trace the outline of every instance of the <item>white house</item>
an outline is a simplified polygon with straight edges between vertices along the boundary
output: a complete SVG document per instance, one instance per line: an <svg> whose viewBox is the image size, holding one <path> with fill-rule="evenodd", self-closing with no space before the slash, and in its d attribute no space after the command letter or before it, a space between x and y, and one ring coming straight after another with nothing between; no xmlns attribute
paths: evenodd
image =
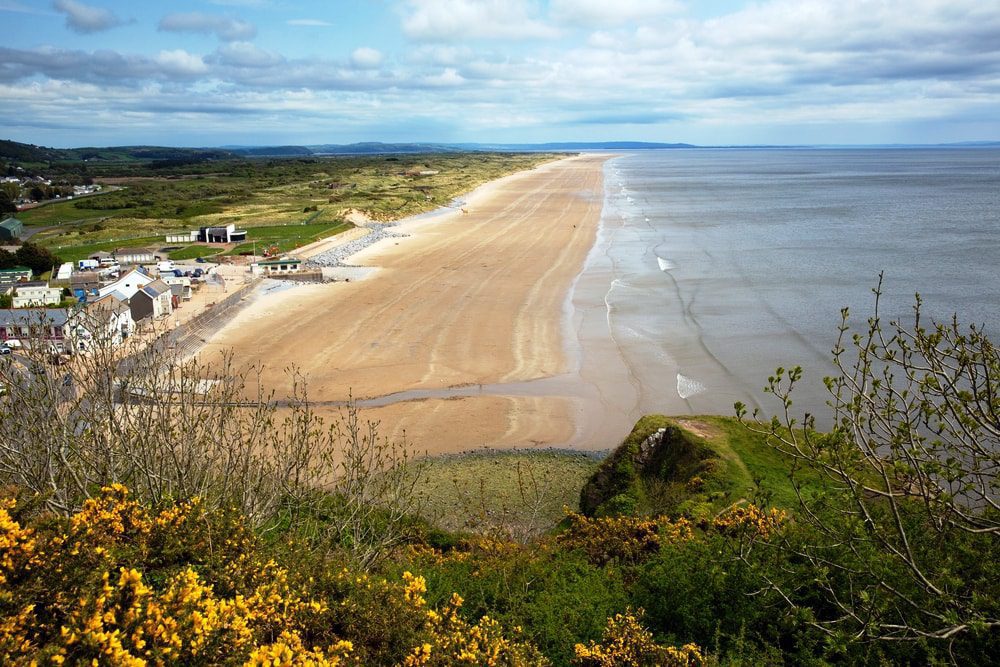
<svg viewBox="0 0 1000 667"><path fill-rule="evenodd" d="M182 300L190 300L192 297L192 290L191 279L188 277L181 277L165 275L159 279L170 286L174 294Z"/></svg>
<svg viewBox="0 0 1000 667"><path fill-rule="evenodd" d="M131 316L130 306L113 295L108 295L95 301L89 303L86 307L74 320L74 342L77 349L82 351L88 349L105 336L112 343L117 344L132 334L135 329L135 323Z"/></svg>
<svg viewBox="0 0 1000 667"><path fill-rule="evenodd" d="M119 279L100 288L98 292L98 298L113 294L118 298L123 301L130 299L135 293L155 280L143 268L135 268L119 278Z"/></svg>
<svg viewBox="0 0 1000 667"><path fill-rule="evenodd" d="M300 272L302 260L295 258L286 257L284 258L260 261L251 265L251 271L254 276L280 275Z"/></svg>
<svg viewBox="0 0 1000 667"><path fill-rule="evenodd" d="M139 289L129 300L132 319L137 322L149 317L156 319L169 314L173 311L173 296L170 286L160 280L156 280Z"/></svg>
<svg viewBox="0 0 1000 667"><path fill-rule="evenodd" d="M59 304L62 299L62 290L58 288L50 288L47 282L36 282L34 283L24 283L20 285L16 285L12 303L13 308L21 308L40 307Z"/></svg>
<svg viewBox="0 0 1000 667"><path fill-rule="evenodd" d="M166 235L166 242L173 243L205 242L210 243L240 243L245 241L247 236L246 230L236 229L235 224L231 223L225 226L202 227L198 230L182 232L171 232Z"/></svg>

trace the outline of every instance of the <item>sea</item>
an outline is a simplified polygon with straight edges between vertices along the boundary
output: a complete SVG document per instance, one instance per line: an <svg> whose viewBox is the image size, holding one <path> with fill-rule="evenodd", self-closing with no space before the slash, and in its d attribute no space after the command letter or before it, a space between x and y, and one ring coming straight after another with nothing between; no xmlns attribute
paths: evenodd
<svg viewBox="0 0 1000 667"><path fill-rule="evenodd" d="M916 293L923 301L922 318L978 324L1000 342L1000 148L967 148L807 149L677 149L644 151L616 156L605 163L603 213L598 238L568 298L567 332L582 375L604 407L595 414L591 404L582 418L611 425L606 431L614 433L647 413L732 415L737 400L770 416L782 408L763 389L778 367L801 366L804 378L793 396L792 414L814 414L820 426L829 425L831 411L822 377L836 373L832 353L845 307L849 325L863 331L876 306L873 291L882 279L881 321L912 322Z"/></svg>

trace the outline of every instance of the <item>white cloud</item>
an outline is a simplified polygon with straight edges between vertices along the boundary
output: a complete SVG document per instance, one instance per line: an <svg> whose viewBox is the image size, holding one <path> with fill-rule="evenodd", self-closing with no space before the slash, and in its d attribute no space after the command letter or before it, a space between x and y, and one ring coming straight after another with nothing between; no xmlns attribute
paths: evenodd
<svg viewBox="0 0 1000 667"><path fill-rule="evenodd" d="M525 134L576 130L588 133L634 131L705 143L737 140L739 128L789 125L816 127L826 123L869 128L881 123L974 122L1000 137L1000 15L978 0L828 0L769 0L708 20L667 13L582 31L582 18L571 24L562 0L514 0L508 3L464 0L401 0L400 23L417 42L389 57L369 45L341 57L283 57L242 39L226 41L205 58L180 50L151 55L115 51L113 42L97 51L0 48L0 84L10 90L52 80L121 93L102 102L68 96L60 103L68 109L121 108L139 118L211 117L203 127L225 127L226 113L236 127L241 117L267 118L279 132L289 123L278 119L282 108L321 124L335 117L343 126L347 108L359 116L348 122L402 134L427 127L428 118L456 136L493 127L525 128ZM551 21L566 29L559 40L525 43L514 32L522 19L552 35ZM53 124L66 116L53 102L30 101L19 116ZM658 8L638 0L621 0L623 16ZM184 29L216 33L218 16L208 21L183 24ZM586 0L576 8L594 18L593 6Z"/></svg>
<svg viewBox="0 0 1000 667"><path fill-rule="evenodd" d="M249 42L230 42L219 47L213 55L209 58L210 62L232 67L251 68L266 68L282 64L286 61L281 55L261 49Z"/></svg>
<svg viewBox="0 0 1000 667"><path fill-rule="evenodd" d="M15 0L0 0L0 11L29 14L43 14L48 13L32 7L27 6Z"/></svg>
<svg viewBox="0 0 1000 667"><path fill-rule="evenodd" d="M54 0L53 7L59 12L66 15L66 26L77 33L86 34L103 31L121 25L125 22L107 9L84 4L75 0Z"/></svg>
<svg viewBox="0 0 1000 667"><path fill-rule="evenodd" d="M300 19L291 19L286 21L286 25L301 27L299 26L312 27L329 27L335 25L332 23L324 20L311 18L304 18Z"/></svg>
<svg viewBox="0 0 1000 667"><path fill-rule="evenodd" d="M383 61L383 56L381 52L375 49L367 47L361 47L354 50L351 55L351 62L353 66L359 69L377 69Z"/></svg>
<svg viewBox="0 0 1000 667"><path fill-rule="evenodd" d="M253 24L237 18L207 14L199 12L190 12L188 13L175 13L164 16L159 23L159 30L173 32L190 32L208 34L214 33L221 41L243 41L251 39L256 35L256 28Z"/></svg>
<svg viewBox="0 0 1000 667"><path fill-rule="evenodd" d="M427 86L434 87L456 87L465 84L466 80L453 68L447 68L440 73L424 77L422 83Z"/></svg>
<svg viewBox="0 0 1000 667"><path fill-rule="evenodd" d="M512 40L553 38L559 35L557 30L543 22L539 17L540 10L536 3L529 0L405 0L402 7L403 15L403 30L411 38L428 41L458 41L476 39L507 39Z"/></svg>
<svg viewBox="0 0 1000 667"><path fill-rule="evenodd" d="M199 75L208 71L208 67L204 62L201 57L190 53L182 49L177 50L161 51L155 58L155 62L162 67L163 70L171 74L184 76Z"/></svg>
<svg viewBox="0 0 1000 667"><path fill-rule="evenodd" d="M550 10L552 18L559 23L596 28L618 25L634 21L647 20L678 13L684 8L678 0L551 0Z"/></svg>

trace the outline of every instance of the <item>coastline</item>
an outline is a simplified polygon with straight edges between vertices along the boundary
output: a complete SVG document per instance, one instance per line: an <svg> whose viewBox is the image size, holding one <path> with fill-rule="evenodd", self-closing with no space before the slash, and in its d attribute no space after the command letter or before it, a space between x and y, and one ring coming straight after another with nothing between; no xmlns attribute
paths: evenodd
<svg viewBox="0 0 1000 667"><path fill-rule="evenodd" d="M381 422L381 436L406 440L415 450L430 454L451 453L488 446L493 448L571 446L580 444L592 392L572 380L580 366L569 313L576 282L596 241L604 200L604 164L611 155L578 155L485 183L460 199L456 210L438 210L395 223L390 234L351 254L347 263L365 268L368 276L357 282L302 286L258 297L208 341L202 354L210 359L229 348L238 364L265 363L261 380L281 398L291 390L284 368L292 364L306 376L311 401L321 413L336 413L339 403L352 396L359 401L364 417ZM590 445L606 448L604 441Z"/></svg>

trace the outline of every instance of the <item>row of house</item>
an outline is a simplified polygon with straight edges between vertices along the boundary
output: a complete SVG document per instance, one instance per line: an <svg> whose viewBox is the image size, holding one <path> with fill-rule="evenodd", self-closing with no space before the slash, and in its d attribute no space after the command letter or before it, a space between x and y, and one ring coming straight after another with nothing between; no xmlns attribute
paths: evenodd
<svg viewBox="0 0 1000 667"><path fill-rule="evenodd" d="M88 350L98 339L105 339L117 344L134 332L135 324L131 317L129 306L113 297L93 303L81 309L56 308L0 309L0 342L13 341L41 341L54 353L69 353Z"/></svg>
<svg viewBox="0 0 1000 667"><path fill-rule="evenodd" d="M88 286L89 298L76 309L31 308L0 310L0 342L15 339L45 340L56 351L69 353L88 349L97 337L108 337L116 343L131 335L139 322L149 319L156 320L170 315L186 293L190 299L190 282L178 282L175 287L151 276L143 268L136 268L112 283L102 286L98 280Z"/></svg>

